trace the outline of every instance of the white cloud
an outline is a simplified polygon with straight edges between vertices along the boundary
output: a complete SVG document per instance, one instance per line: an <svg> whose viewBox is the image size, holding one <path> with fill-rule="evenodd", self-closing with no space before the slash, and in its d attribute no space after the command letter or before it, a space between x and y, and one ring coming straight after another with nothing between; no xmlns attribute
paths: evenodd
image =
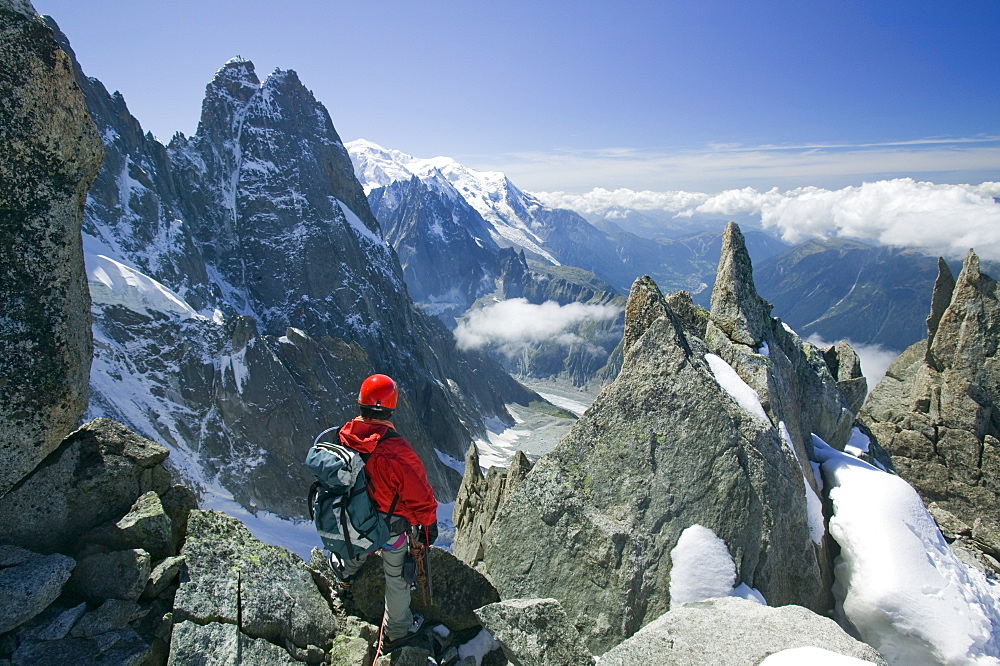
<svg viewBox="0 0 1000 666"><path fill-rule="evenodd" d="M514 344L554 340L567 344L580 340L569 329L587 321L610 319L618 315L619 309L609 305L599 305L576 303L561 305L551 300L539 305L529 303L524 297L506 300L474 311L456 327L455 336L460 349L477 348L489 343Z"/></svg>
<svg viewBox="0 0 1000 666"><path fill-rule="evenodd" d="M613 191L602 188L595 188L589 192L581 194L561 192L544 192L534 194L544 205L554 208L567 208L583 214L595 214L604 215L616 209L628 209L642 211L658 210L677 213L691 209L707 201L712 196L704 193L679 191L657 192L647 190L639 192L625 188L620 188Z"/></svg>
<svg viewBox="0 0 1000 666"><path fill-rule="evenodd" d="M982 257L1000 259L1000 205L964 187L920 182L908 178L889 181L881 181L833 191L810 187L787 192L781 197L761 204L762 226L776 228L786 241L794 243L813 237L845 237L873 241L879 244L912 248L949 257L962 257L970 247L975 247Z"/></svg>
<svg viewBox="0 0 1000 666"><path fill-rule="evenodd" d="M1000 196L1000 182L985 182L978 185L948 185L901 178L871 182L835 190L812 187L803 187L781 192L776 187L763 192L749 187L724 191L714 195L677 191L659 193L596 189L581 195L558 193L536 195L548 205L559 205L587 214L603 214L618 208L667 211L679 217L696 215L727 216L750 215L759 216L763 227L774 229L786 242L795 243L811 238L845 237L885 245L910 248L934 255L960 259L972 247L985 259L1000 260L1000 205L993 199Z"/></svg>

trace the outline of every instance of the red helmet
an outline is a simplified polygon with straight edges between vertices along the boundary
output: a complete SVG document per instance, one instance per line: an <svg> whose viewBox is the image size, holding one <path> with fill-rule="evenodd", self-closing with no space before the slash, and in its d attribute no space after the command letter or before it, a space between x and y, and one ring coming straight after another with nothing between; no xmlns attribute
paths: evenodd
<svg viewBox="0 0 1000 666"><path fill-rule="evenodd" d="M395 382L385 374L375 374L370 376L362 383L359 393L358 403L365 406L380 407L387 409L396 409L398 391Z"/></svg>

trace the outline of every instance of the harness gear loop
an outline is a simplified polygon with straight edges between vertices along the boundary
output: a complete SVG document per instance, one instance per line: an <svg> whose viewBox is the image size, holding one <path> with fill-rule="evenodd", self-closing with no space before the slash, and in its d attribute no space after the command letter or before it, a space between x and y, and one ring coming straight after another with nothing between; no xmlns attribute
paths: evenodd
<svg viewBox="0 0 1000 666"><path fill-rule="evenodd" d="M427 527L417 528L423 529L425 541L421 542L419 538L411 531L408 535L410 554L416 565L416 581L420 589L421 599L425 606L429 606L432 602L432 596L431 577L429 555L429 547L426 543L427 535Z"/></svg>

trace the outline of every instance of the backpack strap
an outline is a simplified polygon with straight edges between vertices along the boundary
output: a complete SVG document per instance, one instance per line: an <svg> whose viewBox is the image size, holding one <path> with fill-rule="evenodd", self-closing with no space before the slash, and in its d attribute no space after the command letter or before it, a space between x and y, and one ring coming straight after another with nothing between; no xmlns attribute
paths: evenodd
<svg viewBox="0 0 1000 666"><path fill-rule="evenodd" d="M320 484L318 480L312 483L308 492L307 499L307 503L310 520L315 520L314 511L314 504L317 497Z"/></svg>
<svg viewBox="0 0 1000 666"><path fill-rule="evenodd" d="M314 446L318 443L323 436L332 431L336 431L337 435L337 439L339 442L339 432L343 426L335 426L327 429L321 432L314 440L313 445Z"/></svg>

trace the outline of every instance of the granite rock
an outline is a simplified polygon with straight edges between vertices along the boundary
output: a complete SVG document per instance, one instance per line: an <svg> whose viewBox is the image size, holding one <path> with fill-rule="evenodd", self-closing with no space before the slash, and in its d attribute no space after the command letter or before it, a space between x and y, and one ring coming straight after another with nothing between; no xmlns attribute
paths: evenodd
<svg viewBox="0 0 1000 666"><path fill-rule="evenodd" d="M636 664L676 664L714 666L753 666L770 654L794 647L813 646L838 654L885 666L886 662L873 648L851 637L833 621L799 606L767 607L751 601L730 597L686 604L665 614L601 657L601 666L632 666Z"/></svg>
<svg viewBox="0 0 1000 666"><path fill-rule="evenodd" d="M78 423L85 412L92 351L88 293L82 252L81 221L85 197L101 163L101 142L74 79L71 61L59 47L49 29L27 2L0 2L0 176L0 348L0 472L0 498L51 453Z"/></svg>

